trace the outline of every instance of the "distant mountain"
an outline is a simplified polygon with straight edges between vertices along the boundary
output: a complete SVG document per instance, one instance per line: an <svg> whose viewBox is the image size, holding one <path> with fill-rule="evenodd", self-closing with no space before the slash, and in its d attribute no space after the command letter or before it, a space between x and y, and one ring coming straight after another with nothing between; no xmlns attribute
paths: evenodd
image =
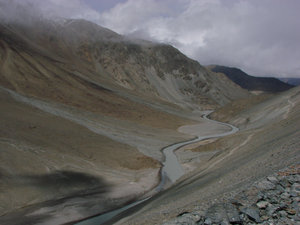
<svg viewBox="0 0 300 225"><path fill-rule="evenodd" d="M300 85L300 78L277 78L280 80L286 83L291 85L298 86Z"/></svg>
<svg viewBox="0 0 300 225"><path fill-rule="evenodd" d="M295 86L281 81L278 79L270 77L257 77L249 75L243 71L237 68L217 65L212 65L208 67L213 71L213 72L226 74L226 76L241 87L250 91L256 91L273 92L278 92L285 91Z"/></svg>

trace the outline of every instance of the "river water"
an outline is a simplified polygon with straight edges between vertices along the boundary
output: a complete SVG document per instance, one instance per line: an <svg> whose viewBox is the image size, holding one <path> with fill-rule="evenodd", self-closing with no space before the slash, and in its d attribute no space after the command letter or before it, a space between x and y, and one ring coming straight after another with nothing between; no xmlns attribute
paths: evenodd
<svg viewBox="0 0 300 225"><path fill-rule="evenodd" d="M231 129L230 131L219 134L215 134L203 136L199 136L196 138L191 140L178 143L165 147L162 151L164 155L165 159L161 172L161 180L159 184L156 189L157 192L161 191L165 186L165 184L168 179L173 183L177 180L184 175L184 171L175 154L174 151L186 145L201 141L206 139L226 136L234 133L238 131L238 128L234 127L233 125L212 120L207 118L208 114L212 111L208 111L204 113L203 118L211 122L230 127ZM86 220L76 223L76 225L99 225L104 223L110 220L119 214L149 199L150 198L145 198L147 199L140 200L120 208Z"/></svg>

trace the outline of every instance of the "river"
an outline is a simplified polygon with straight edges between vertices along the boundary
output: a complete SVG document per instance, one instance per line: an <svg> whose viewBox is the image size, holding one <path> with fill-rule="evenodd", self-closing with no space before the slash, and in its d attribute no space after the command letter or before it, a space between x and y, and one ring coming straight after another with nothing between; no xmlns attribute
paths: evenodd
<svg viewBox="0 0 300 225"><path fill-rule="evenodd" d="M238 128L230 124L220 122L212 120L207 118L208 114L213 111L206 111L203 116L204 119L208 120L213 123L216 123L222 125L228 126L232 129L230 131L219 134L215 134L203 136L199 136L196 138L191 140L178 143L165 147L162 151L164 155L165 159L161 172L161 180L159 184L156 189L157 192L161 191L165 186L166 180L169 179L173 184L177 180L184 175L184 171L175 154L174 151L186 145L201 141L206 139L226 136L234 133L238 131ZM104 223L110 220L119 214L134 206L135 206L149 199L150 198L146 198L127 205L118 209L105 213L101 215L90 218L77 223L75 225L99 225Z"/></svg>

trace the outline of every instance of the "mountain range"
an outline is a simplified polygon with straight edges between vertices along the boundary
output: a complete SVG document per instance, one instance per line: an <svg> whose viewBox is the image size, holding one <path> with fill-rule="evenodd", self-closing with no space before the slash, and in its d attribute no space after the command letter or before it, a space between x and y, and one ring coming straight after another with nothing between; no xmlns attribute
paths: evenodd
<svg viewBox="0 0 300 225"><path fill-rule="evenodd" d="M278 92L285 91L293 87L294 87L294 85L287 83L283 82L280 80L276 78L270 77L257 77L249 75L243 71L237 68L217 65L212 65L208 67L212 70L212 71L217 73L221 73L227 76L228 78L241 87L250 91L258 91L269 92L273 93Z"/></svg>
<svg viewBox="0 0 300 225"><path fill-rule="evenodd" d="M153 224L153 220L161 222L164 216L157 210L166 205L167 218L193 205L195 201L212 199L213 193L221 194L216 184L219 174L229 178L224 187L235 189L229 184L238 184L238 179L249 174L249 168L256 168L257 177L267 173L274 169L296 161L299 132L299 89L278 81L254 78L243 75L243 82L252 86L248 88L230 78L227 73L206 68L196 61L189 58L171 45L130 38L88 21L79 19L35 19L28 22L0 21L0 104L1 108L0 127L0 224L65 224L109 211L138 199L153 196L162 176L160 171L164 161L163 148L174 143L195 138L194 132L184 132L179 128L185 125L203 124L202 135L227 129L222 125L202 119L203 111L216 110L210 117L232 123L241 129L240 133L208 142L209 146L214 145L219 148L204 154L199 145L176 151L177 157L185 169L185 175L173 186L150 199L143 211L135 210L133 216L127 217L125 224ZM248 90L258 90L273 93L264 95L254 96ZM262 165L276 152L271 166L263 169ZM283 154L283 146L292 142L292 147ZM228 148L241 149L241 153L232 153ZM249 147L242 144L250 135ZM274 92L288 90L288 91L275 96ZM202 195L205 190L210 190L210 194ZM217 167L208 166L213 162ZM259 149L253 154L254 147ZM239 174L239 167L244 170Z"/></svg>
<svg viewBox="0 0 300 225"><path fill-rule="evenodd" d="M155 186L159 178L158 174L162 157L161 148L176 141L186 139L190 136L179 133L176 129L181 125L195 123L199 116L192 111L209 109L226 104L232 100L249 96L248 92L237 86L223 75L214 73L184 55L170 45L152 43L147 41L131 40L105 28L84 20L35 20L31 23L0 23L0 80L2 101L1 126L1 143L3 163L1 165L2 186L0 211L2 215L25 206L87 193L93 193L101 196L102 192L95 193L96 187L113 185L109 198L118 198L122 195L123 201L134 198ZM136 183L135 188L124 187L124 183ZM73 185L67 185L67 180L75 180ZM114 205L108 204L106 210ZM92 215L92 210L85 215Z"/></svg>

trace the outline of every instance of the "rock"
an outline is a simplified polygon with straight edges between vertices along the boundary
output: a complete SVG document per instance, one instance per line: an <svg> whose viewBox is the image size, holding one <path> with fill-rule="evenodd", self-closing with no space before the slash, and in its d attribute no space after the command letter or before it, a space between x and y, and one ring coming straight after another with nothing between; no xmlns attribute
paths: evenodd
<svg viewBox="0 0 300 225"><path fill-rule="evenodd" d="M273 216L275 212L279 210L279 207L275 206L270 204L267 209L267 212L269 216Z"/></svg>
<svg viewBox="0 0 300 225"><path fill-rule="evenodd" d="M290 192L290 194L292 197L296 197L300 196L300 184L299 183L295 183L293 184L292 184Z"/></svg>
<svg viewBox="0 0 300 225"><path fill-rule="evenodd" d="M216 225L243 224L247 225L256 224L268 225L287 224L300 224L300 183L299 185L300 175L293 171L293 175L288 171L279 173L281 174L277 176L275 175L269 176L252 185L248 190L244 190L229 201L212 205L206 212L203 211L195 213L183 213L174 221L164 225L185 225L189 224L208 225Z"/></svg>
<svg viewBox="0 0 300 225"><path fill-rule="evenodd" d="M278 199L276 195L274 196L272 196L268 199L270 199L270 203L273 204L277 204L281 201L279 200Z"/></svg>
<svg viewBox="0 0 300 225"><path fill-rule="evenodd" d="M279 183L282 187L286 187L290 186L290 185L289 181L285 178L284 178L280 180Z"/></svg>
<svg viewBox="0 0 300 225"><path fill-rule="evenodd" d="M287 180L288 180L290 184L292 184L296 182L300 182L296 180L300 179L296 177L298 176L294 175L289 175L291 176L287 176Z"/></svg>
<svg viewBox="0 0 300 225"><path fill-rule="evenodd" d="M210 218L206 218L204 222L205 225L211 225L212 224L212 220Z"/></svg>
<svg viewBox="0 0 300 225"><path fill-rule="evenodd" d="M240 214L240 219L243 221L245 221L249 218L244 214Z"/></svg>
<svg viewBox="0 0 300 225"><path fill-rule="evenodd" d="M180 214L174 219L163 224L164 225L196 225L197 223L201 218L201 216L197 213L191 213L185 212L181 214Z"/></svg>
<svg viewBox="0 0 300 225"><path fill-rule="evenodd" d="M253 207L247 207L242 209L241 212L247 215L249 218L250 219L258 223L259 223L263 222L261 221L259 212L258 208L251 206Z"/></svg>
<svg viewBox="0 0 300 225"><path fill-rule="evenodd" d="M287 216L287 212L283 210L279 211L278 214L282 217L286 217Z"/></svg>
<svg viewBox="0 0 300 225"><path fill-rule="evenodd" d="M281 194L280 197L282 199L289 199L290 198L290 194L289 194L286 192L285 192Z"/></svg>
<svg viewBox="0 0 300 225"><path fill-rule="evenodd" d="M285 203L280 203L279 208L282 209L286 209L287 208L287 204Z"/></svg>
<svg viewBox="0 0 300 225"><path fill-rule="evenodd" d="M300 175L299 174L295 174L297 175L294 175L294 179L296 183L297 182L300 183Z"/></svg>
<svg viewBox="0 0 300 225"><path fill-rule="evenodd" d="M287 213L291 215L295 215L296 214L296 210L290 208L286 210Z"/></svg>
<svg viewBox="0 0 300 225"><path fill-rule="evenodd" d="M226 211L223 204L214 204L207 210L206 217L211 219L212 221L212 223L216 223L219 224L223 222L224 223L229 222L228 219Z"/></svg>
<svg viewBox="0 0 300 225"><path fill-rule="evenodd" d="M195 222L198 222L201 218L201 217L198 213L192 212L194 213L187 213L181 216L185 218L186 218Z"/></svg>
<svg viewBox="0 0 300 225"><path fill-rule="evenodd" d="M293 201L291 205L289 206L294 209L298 212L300 213L300 202L298 201Z"/></svg>
<svg viewBox="0 0 300 225"><path fill-rule="evenodd" d="M266 198L265 194L263 192L259 192L257 196L259 202L259 200L265 200Z"/></svg>
<svg viewBox="0 0 300 225"><path fill-rule="evenodd" d="M261 219L262 221L266 221L270 219L270 217L266 215L262 216Z"/></svg>
<svg viewBox="0 0 300 225"><path fill-rule="evenodd" d="M264 209L270 204L266 201L261 201L256 204L258 208L263 209Z"/></svg>
<svg viewBox="0 0 300 225"><path fill-rule="evenodd" d="M274 176L269 176L268 175L267 180L275 184L278 183L278 179Z"/></svg>
<svg viewBox="0 0 300 225"><path fill-rule="evenodd" d="M292 183L291 190L300 192L300 184L298 183L294 183L293 185Z"/></svg>
<svg viewBox="0 0 300 225"><path fill-rule="evenodd" d="M299 196L297 195L299 194L295 191L290 191L290 196L295 197Z"/></svg>
<svg viewBox="0 0 300 225"><path fill-rule="evenodd" d="M300 216L295 215L293 218L295 221L300 221Z"/></svg>
<svg viewBox="0 0 300 225"><path fill-rule="evenodd" d="M275 225L274 221L271 219L269 220L265 223L263 224L270 225Z"/></svg>
<svg viewBox="0 0 300 225"><path fill-rule="evenodd" d="M163 224L165 225L195 225L200 221L201 217L198 213L194 212L193 213L185 212L181 214L180 214L174 219L173 220L166 223Z"/></svg>
<svg viewBox="0 0 300 225"><path fill-rule="evenodd" d="M284 187L283 187L280 185L276 185L276 190L280 192L281 193L285 191Z"/></svg>
<svg viewBox="0 0 300 225"><path fill-rule="evenodd" d="M234 205L229 203L230 204L224 204L224 206L229 222L229 223L236 224L240 224L242 222L240 218L239 213L237 209Z"/></svg>
<svg viewBox="0 0 300 225"><path fill-rule="evenodd" d="M263 180L259 182L255 185L260 189L264 189L262 190L267 189L265 190L275 189L276 185L271 182L266 180Z"/></svg>

